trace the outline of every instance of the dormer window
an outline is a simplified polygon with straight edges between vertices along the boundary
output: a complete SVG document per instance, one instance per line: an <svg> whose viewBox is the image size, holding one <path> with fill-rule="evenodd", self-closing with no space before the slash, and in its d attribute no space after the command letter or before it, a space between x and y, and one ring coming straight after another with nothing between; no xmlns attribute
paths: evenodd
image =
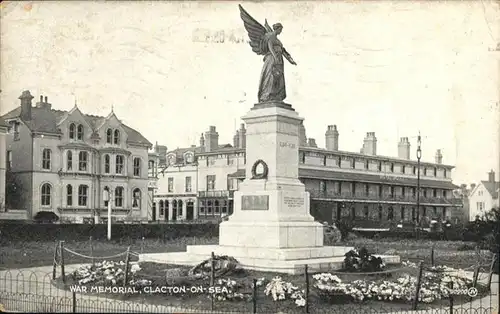
<svg viewBox="0 0 500 314"><path fill-rule="evenodd" d="M84 136L84 128L82 124L79 124L77 128L77 139L79 140L83 140Z"/></svg>
<svg viewBox="0 0 500 314"><path fill-rule="evenodd" d="M189 153L185 155L185 159L186 163L193 163L194 160L193 156L194 158L193 154ZM228 163L229 165L229 162Z"/></svg>
<svg viewBox="0 0 500 314"><path fill-rule="evenodd" d="M111 144L112 144L112 131L111 129L107 129L106 134L106 143Z"/></svg>
<svg viewBox="0 0 500 314"><path fill-rule="evenodd" d="M172 154L170 155L169 155L167 159L168 165L174 165L176 162L176 156ZM207 160L208 162L208 159Z"/></svg>
<svg viewBox="0 0 500 314"><path fill-rule="evenodd" d="M120 134L119 130L115 130L114 133L114 144L117 145L120 143Z"/></svg>
<svg viewBox="0 0 500 314"><path fill-rule="evenodd" d="M76 127L74 123L71 123L69 127L69 137L70 139L74 139L75 137Z"/></svg>

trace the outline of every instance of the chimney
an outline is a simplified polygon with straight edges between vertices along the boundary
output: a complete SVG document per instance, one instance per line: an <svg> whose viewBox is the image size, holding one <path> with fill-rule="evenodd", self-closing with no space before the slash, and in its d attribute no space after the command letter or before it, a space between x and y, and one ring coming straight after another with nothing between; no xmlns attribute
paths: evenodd
<svg viewBox="0 0 500 314"><path fill-rule="evenodd" d="M45 96L45 100L44 99L43 100L44 96L41 95L40 97L40 101L37 103L36 104L36 108L41 108L50 110L51 108L51 104L48 103L48 97Z"/></svg>
<svg viewBox="0 0 500 314"><path fill-rule="evenodd" d="M205 133L205 152L212 152L218 149L218 141L219 135L216 131L216 127L214 126L210 126L208 131L206 132Z"/></svg>
<svg viewBox="0 0 500 314"><path fill-rule="evenodd" d="M337 126L335 125L328 125L327 130L325 134L325 142L326 150L333 151L338 151L338 140L339 134L337 130Z"/></svg>
<svg viewBox="0 0 500 314"><path fill-rule="evenodd" d="M238 148L246 148L246 131L245 126L243 123L240 125L239 136L239 141L238 139L239 144Z"/></svg>
<svg viewBox="0 0 500 314"><path fill-rule="evenodd" d="M28 121L31 120L32 114L31 115L32 100L34 97L30 94L29 90L27 90L22 92L21 96L19 98L21 101L21 113L20 115L21 119Z"/></svg>
<svg viewBox="0 0 500 314"><path fill-rule="evenodd" d="M310 147L317 148L317 146L316 142L314 138L309 138L308 141L308 146Z"/></svg>
<svg viewBox="0 0 500 314"><path fill-rule="evenodd" d="M495 173L492 169L488 174L488 180L490 183L494 183L495 181Z"/></svg>
<svg viewBox="0 0 500 314"><path fill-rule="evenodd" d="M438 164L442 164L442 162L443 156L440 149L439 148L436 152L435 157L435 163Z"/></svg>
<svg viewBox="0 0 500 314"><path fill-rule="evenodd" d="M400 141L398 144L398 156L399 158L409 160L410 158L410 144L408 138L409 137L402 137L401 136Z"/></svg>
<svg viewBox="0 0 500 314"><path fill-rule="evenodd" d="M299 146L305 147L306 145L307 147L307 139L305 125L304 127L303 121L301 121L299 127Z"/></svg>
<svg viewBox="0 0 500 314"><path fill-rule="evenodd" d="M239 148L239 136L240 138L239 134L239 130L236 130L236 134L233 137L233 147L235 148Z"/></svg>
<svg viewBox="0 0 500 314"><path fill-rule="evenodd" d="M369 155L376 155L376 148L377 140L375 136L375 132L367 132L366 136L364 140L363 148L363 153Z"/></svg>
<svg viewBox="0 0 500 314"><path fill-rule="evenodd" d="M200 146L203 150L205 146L205 143L204 134L201 134L200 138L199 142L200 140Z"/></svg>

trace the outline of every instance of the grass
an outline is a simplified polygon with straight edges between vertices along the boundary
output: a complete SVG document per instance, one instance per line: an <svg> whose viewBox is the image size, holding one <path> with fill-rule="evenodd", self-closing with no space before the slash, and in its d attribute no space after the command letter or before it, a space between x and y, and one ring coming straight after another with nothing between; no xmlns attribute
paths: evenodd
<svg viewBox="0 0 500 314"><path fill-rule="evenodd" d="M142 253L176 252L185 251L187 245L210 244L218 244L218 238L201 238L187 237L173 240L168 240L164 242L154 239L137 240L125 241L109 241L105 240L97 241L92 241L93 252L93 256L97 257L112 256L126 251L129 246L132 251ZM23 268L52 265L54 257L54 251L56 242L46 242L30 241L32 242L14 243L4 243L0 244L0 268ZM90 241L72 241L64 243L64 247L83 255L91 256L91 248ZM89 262L90 260L65 252L64 256L65 260L65 264L76 264ZM118 261L120 258L115 259L108 259Z"/></svg>

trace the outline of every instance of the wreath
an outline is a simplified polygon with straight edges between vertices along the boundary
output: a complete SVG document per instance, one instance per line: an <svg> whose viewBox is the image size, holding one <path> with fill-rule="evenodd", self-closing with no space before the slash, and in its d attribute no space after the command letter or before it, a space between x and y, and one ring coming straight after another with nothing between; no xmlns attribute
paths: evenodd
<svg viewBox="0 0 500 314"><path fill-rule="evenodd" d="M269 171L267 164L262 160L260 159L256 161L252 167L251 173L252 175L252 179L267 179L268 173L268 169ZM259 165L262 165L263 167L263 171L261 174L257 174L256 171L256 170Z"/></svg>

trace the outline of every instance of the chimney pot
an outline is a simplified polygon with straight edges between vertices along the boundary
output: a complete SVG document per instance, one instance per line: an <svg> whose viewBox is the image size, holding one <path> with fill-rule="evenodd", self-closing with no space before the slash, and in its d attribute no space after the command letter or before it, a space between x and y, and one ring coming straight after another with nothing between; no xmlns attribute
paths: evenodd
<svg viewBox="0 0 500 314"><path fill-rule="evenodd" d="M494 183L495 181L495 171L494 173L493 168L489 173L489 182Z"/></svg>
<svg viewBox="0 0 500 314"><path fill-rule="evenodd" d="M48 98L49 97L45 96L45 103L48 103Z"/></svg>
<svg viewBox="0 0 500 314"><path fill-rule="evenodd" d="M44 96L40 95L40 103L43 103L43 97Z"/></svg>

